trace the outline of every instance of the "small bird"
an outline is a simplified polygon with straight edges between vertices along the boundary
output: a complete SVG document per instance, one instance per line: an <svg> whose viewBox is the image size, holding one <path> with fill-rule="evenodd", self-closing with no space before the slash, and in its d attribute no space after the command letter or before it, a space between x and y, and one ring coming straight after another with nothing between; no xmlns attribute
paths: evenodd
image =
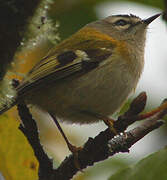
<svg viewBox="0 0 167 180"><path fill-rule="evenodd" d="M63 122L77 123L82 124L97 122L102 119L109 127L112 127L113 120L109 117L121 107L129 95L136 87L144 66L144 52L147 26L154 20L162 14L157 14L148 18L143 20L135 15L129 14L131 15L113 15L98 21L92 22L86 25L77 32L67 39L63 41L55 47L50 50L48 54L35 65L22 82L15 88L16 96L12 103L3 106L0 110L0 115L18 103L23 100L28 104L34 105L46 112L50 114L57 124L58 123L57 119ZM66 141L69 148L73 153L75 148L71 145L63 132L61 132Z"/></svg>

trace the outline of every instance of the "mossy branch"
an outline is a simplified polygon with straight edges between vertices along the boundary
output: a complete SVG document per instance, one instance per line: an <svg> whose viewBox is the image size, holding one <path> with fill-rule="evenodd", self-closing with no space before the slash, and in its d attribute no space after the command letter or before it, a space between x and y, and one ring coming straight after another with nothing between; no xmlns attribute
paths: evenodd
<svg viewBox="0 0 167 180"><path fill-rule="evenodd" d="M40 0L12 0L1 0L0 3L0 15L1 19L0 26L0 65L1 63L0 70L0 79L1 81L6 73L7 69L7 68L12 61L15 53L21 42L25 31L28 20L32 17L37 7L40 2Z"/></svg>

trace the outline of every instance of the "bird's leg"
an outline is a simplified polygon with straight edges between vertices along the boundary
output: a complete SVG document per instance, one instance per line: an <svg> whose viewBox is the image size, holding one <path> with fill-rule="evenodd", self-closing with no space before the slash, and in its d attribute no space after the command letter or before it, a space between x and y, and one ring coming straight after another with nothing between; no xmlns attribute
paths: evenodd
<svg viewBox="0 0 167 180"><path fill-rule="evenodd" d="M118 134L115 128L114 127L114 122L116 121L111 118L105 116L98 113L93 112L85 110L83 111L81 112L84 113L85 113L89 115L97 118L103 120L103 121L115 135L119 135Z"/></svg>
<svg viewBox="0 0 167 180"><path fill-rule="evenodd" d="M103 121L108 127L115 135L119 135L118 134L115 128L114 129L114 124L115 120L111 118L104 116L100 114L95 115L100 119L103 120Z"/></svg>
<svg viewBox="0 0 167 180"><path fill-rule="evenodd" d="M50 115L53 119L57 127L64 139L66 143L68 148L74 156L74 163L76 168L80 170L80 166L78 160L78 151L82 150L82 147L77 147L71 144L68 139L60 125L56 118L51 114Z"/></svg>

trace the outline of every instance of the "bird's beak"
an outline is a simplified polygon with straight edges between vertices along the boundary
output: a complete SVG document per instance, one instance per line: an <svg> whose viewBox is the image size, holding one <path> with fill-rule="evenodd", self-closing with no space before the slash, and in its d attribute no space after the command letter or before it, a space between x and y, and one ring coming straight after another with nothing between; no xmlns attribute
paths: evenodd
<svg viewBox="0 0 167 180"><path fill-rule="evenodd" d="M148 25L162 14L163 13L158 13L160 14L157 14L148 18L143 20L143 22L147 25Z"/></svg>

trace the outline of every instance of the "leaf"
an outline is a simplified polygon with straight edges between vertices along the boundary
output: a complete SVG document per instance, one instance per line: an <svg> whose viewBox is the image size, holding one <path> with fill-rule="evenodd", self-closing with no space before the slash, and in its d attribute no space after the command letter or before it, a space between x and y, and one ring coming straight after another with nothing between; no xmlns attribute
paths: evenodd
<svg viewBox="0 0 167 180"><path fill-rule="evenodd" d="M152 154L140 161L135 165L132 167L128 167L124 169L121 170L115 174L110 177L109 180L135 180L157 180L165 180L167 177L167 147L157 152Z"/></svg>
<svg viewBox="0 0 167 180"><path fill-rule="evenodd" d="M6 180L35 180L37 179L38 162L37 161L29 144L24 136L18 128L19 124L16 120L6 115L4 115L0 117L0 171Z"/></svg>

